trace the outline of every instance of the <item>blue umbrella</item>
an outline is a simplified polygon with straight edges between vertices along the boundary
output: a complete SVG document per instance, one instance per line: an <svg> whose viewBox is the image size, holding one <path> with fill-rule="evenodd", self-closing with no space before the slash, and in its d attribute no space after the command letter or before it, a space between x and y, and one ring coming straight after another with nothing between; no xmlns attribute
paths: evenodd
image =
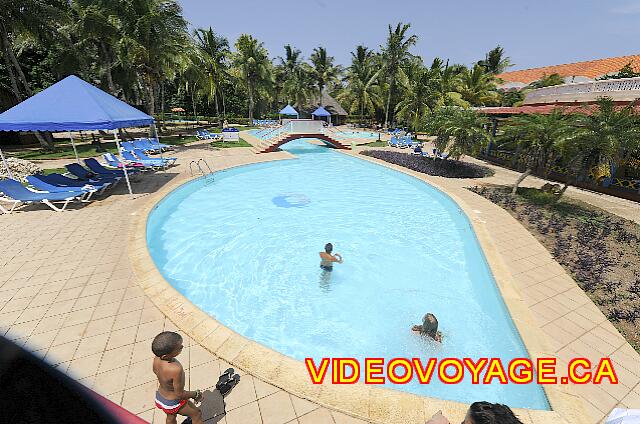
<svg viewBox="0 0 640 424"><path fill-rule="evenodd" d="M287 115L294 116L292 115L299 116L298 112L291 106L291 105L287 105L281 110L279 112L280 115Z"/></svg>

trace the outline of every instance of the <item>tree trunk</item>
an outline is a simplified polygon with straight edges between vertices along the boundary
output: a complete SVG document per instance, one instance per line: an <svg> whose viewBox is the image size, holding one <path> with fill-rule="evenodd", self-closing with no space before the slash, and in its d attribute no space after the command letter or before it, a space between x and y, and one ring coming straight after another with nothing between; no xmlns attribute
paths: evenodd
<svg viewBox="0 0 640 424"><path fill-rule="evenodd" d="M117 94L117 90L114 83L111 71L112 63L110 55L108 51L105 43L101 41L100 44L101 51L105 62L106 62L106 70L105 74L108 88L110 93L115 96Z"/></svg>
<svg viewBox="0 0 640 424"><path fill-rule="evenodd" d="M251 86L249 83L248 88L248 98L249 96L248 108L249 118L248 116L249 121L249 125L252 125L253 121L253 107L254 109L253 91Z"/></svg>
<svg viewBox="0 0 640 424"><path fill-rule="evenodd" d="M13 52L11 43L8 36L7 30L4 23L0 23L1 31L2 42L5 47L5 51L8 55L9 59L13 65L18 77L18 79L24 87L27 97L29 97L33 94L19 63Z"/></svg>
<svg viewBox="0 0 640 424"><path fill-rule="evenodd" d="M155 114L155 98L153 90L153 86L151 82L145 87L145 91L147 96L147 104L148 114L152 116Z"/></svg>
<svg viewBox="0 0 640 424"><path fill-rule="evenodd" d="M386 104L385 113L385 124L384 124L387 129L389 128L389 120L388 122L389 116L389 112L391 97L391 87L390 85L389 90Z"/></svg>
<svg viewBox="0 0 640 424"><path fill-rule="evenodd" d="M220 89L221 96L222 102L223 115L223 119L226 119L226 113L225 98L224 93L222 89Z"/></svg>
<svg viewBox="0 0 640 424"><path fill-rule="evenodd" d="M54 150L53 143L46 136L46 135L40 132L34 130L34 134L38 140L42 148L46 150L50 151Z"/></svg>
<svg viewBox="0 0 640 424"><path fill-rule="evenodd" d="M532 173L532 168L527 168L525 172L521 174L512 187L511 195L515 195L516 194L518 186L521 184L524 179Z"/></svg>
<svg viewBox="0 0 640 424"><path fill-rule="evenodd" d="M220 121L219 116L219 109L218 102L217 89L216 92L214 94L214 100L215 104L216 116L217 121Z"/></svg>
<svg viewBox="0 0 640 424"><path fill-rule="evenodd" d="M519 143L514 154L512 159L510 163L510 167L514 169L517 169L517 163L520 156L522 152L522 145Z"/></svg>
<svg viewBox="0 0 640 424"><path fill-rule="evenodd" d="M19 90L17 80L16 78L10 62L8 56L7 48L10 48L4 44L4 37L0 41L2 41L2 53L3 57L10 79L11 85L11 89L14 95L19 102L23 100L23 97Z"/></svg>
<svg viewBox="0 0 640 424"><path fill-rule="evenodd" d="M198 114L196 111L196 98L195 94L192 89L191 94L191 106L193 109L193 113L194 119L196 122L197 124L198 120Z"/></svg>
<svg viewBox="0 0 640 424"><path fill-rule="evenodd" d="M160 85L161 103L161 120L160 131L166 130L165 125L165 85L163 81Z"/></svg>

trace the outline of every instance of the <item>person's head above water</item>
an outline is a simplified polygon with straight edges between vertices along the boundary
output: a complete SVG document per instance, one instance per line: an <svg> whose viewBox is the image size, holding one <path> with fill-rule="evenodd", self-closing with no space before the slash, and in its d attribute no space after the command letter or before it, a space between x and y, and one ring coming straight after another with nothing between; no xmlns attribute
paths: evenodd
<svg viewBox="0 0 640 424"><path fill-rule="evenodd" d="M324 248L326 253L331 254L333 247L332 243L327 243Z"/></svg>
<svg viewBox="0 0 640 424"><path fill-rule="evenodd" d="M508 406L496 403L495 404L483 401L472 403L468 410L463 424L522 424L522 423Z"/></svg>
<svg viewBox="0 0 640 424"><path fill-rule="evenodd" d="M438 323L437 319L433 313L427 313L423 318L422 332L434 339L436 338L438 329Z"/></svg>

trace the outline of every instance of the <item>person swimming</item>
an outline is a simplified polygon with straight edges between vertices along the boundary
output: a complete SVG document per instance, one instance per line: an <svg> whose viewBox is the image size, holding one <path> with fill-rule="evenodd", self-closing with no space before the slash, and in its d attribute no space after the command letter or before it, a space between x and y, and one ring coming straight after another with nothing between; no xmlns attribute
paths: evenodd
<svg viewBox="0 0 640 424"><path fill-rule="evenodd" d="M343 263L343 257L338 253L332 255L333 246L330 242L325 245L325 251L319 253L321 259L320 268L326 271L332 271L334 262Z"/></svg>
<svg viewBox="0 0 640 424"><path fill-rule="evenodd" d="M421 336L426 336L438 342L442 342L442 335L440 331L438 331L438 322L434 314L430 313L426 313L423 318L423 325L415 325L412 327L412 331L419 332Z"/></svg>

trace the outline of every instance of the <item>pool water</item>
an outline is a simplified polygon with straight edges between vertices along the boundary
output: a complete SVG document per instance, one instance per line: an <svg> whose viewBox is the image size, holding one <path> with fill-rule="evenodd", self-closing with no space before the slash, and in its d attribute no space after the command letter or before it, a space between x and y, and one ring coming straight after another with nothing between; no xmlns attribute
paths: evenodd
<svg viewBox="0 0 640 424"><path fill-rule="evenodd" d="M440 357L500 357L506 365L511 358L528 356L502 300L468 219L450 198L425 183L401 173L299 140L282 146L298 158L246 166L216 173L213 185L200 180L186 184L165 198L154 210L148 220L148 245L153 259L166 279L198 307L238 333L294 358L351 357L417 358ZM537 385L471 385L468 379L459 385L444 385L435 379L429 384L389 385L393 389L462 402L484 400L504 403L512 407L549 409L545 394ZM437 316L444 339L441 346L429 342L409 331L429 311ZM330 274L319 269L319 253L328 241L346 258Z"/></svg>
<svg viewBox="0 0 640 424"><path fill-rule="evenodd" d="M337 133L339 137L350 138L373 139L378 139L380 135L376 132L354 131L341 131Z"/></svg>

